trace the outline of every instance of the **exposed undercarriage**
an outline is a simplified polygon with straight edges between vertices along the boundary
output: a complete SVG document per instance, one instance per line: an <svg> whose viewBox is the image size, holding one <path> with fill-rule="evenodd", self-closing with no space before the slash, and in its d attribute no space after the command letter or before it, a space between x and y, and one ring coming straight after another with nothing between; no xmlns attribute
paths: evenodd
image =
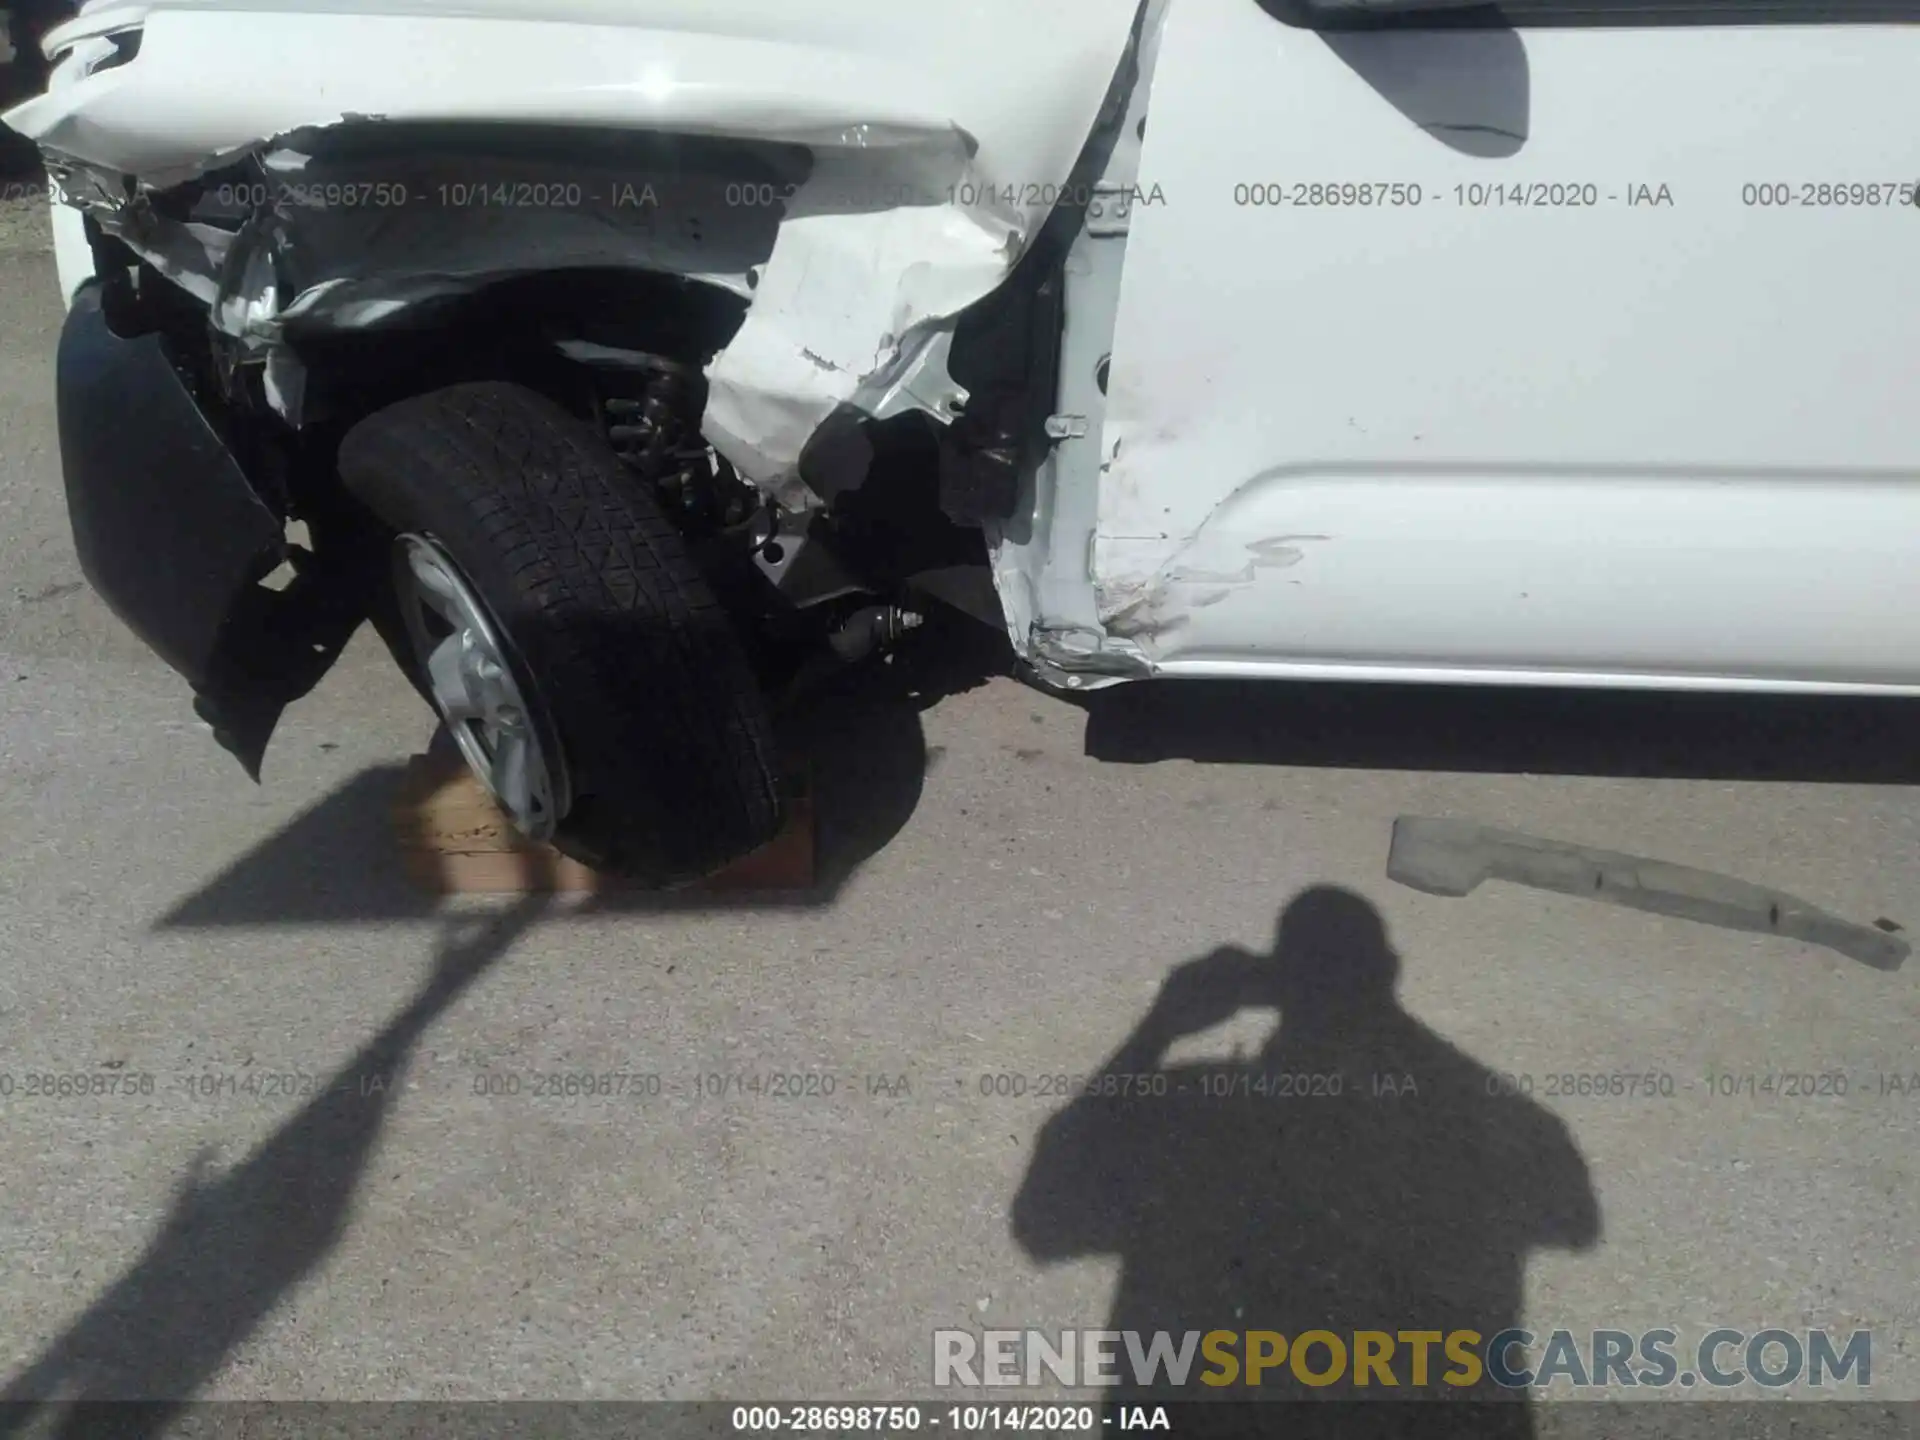
<svg viewBox="0 0 1920 1440"><path fill-rule="evenodd" d="M361 542L359 518L337 485L339 440L361 419L407 396L476 380L507 380L540 392L592 426L677 525L752 650L770 694L885 645L916 625L930 597L994 626L1001 623L980 526L1009 516L1047 445L1068 215L1027 251L1008 281L936 331L898 381L833 403L819 424L808 423L791 467L774 458L783 431L777 417L741 448L716 444L741 408L801 409L792 395L715 398L730 382L717 361L743 338L782 208L725 202L804 184L809 156L801 149L651 135L646 188L629 196L586 158L605 135L384 127L314 138L295 183L282 153L258 153L159 192L76 166L55 170L71 198L94 186L84 222L106 333L151 344L185 388L271 518L246 566L246 591L223 629L218 673L193 674L203 711L250 768L257 768L278 711L317 682L377 591L385 557ZM743 284L709 273L605 263L635 234L696 233L709 258L720 226ZM403 197L428 187L448 204L408 216ZM502 253L528 256L527 269L493 273ZM629 135L620 166L636 169Z"/></svg>

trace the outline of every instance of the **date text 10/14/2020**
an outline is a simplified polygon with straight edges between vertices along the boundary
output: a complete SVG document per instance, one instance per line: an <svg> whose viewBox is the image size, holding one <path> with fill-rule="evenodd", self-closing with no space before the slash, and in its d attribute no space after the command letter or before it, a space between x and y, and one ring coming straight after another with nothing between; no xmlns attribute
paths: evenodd
<svg viewBox="0 0 1920 1440"><path fill-rule="evenodd" d="M1173 1431L1173 1425L1166 1406L1125 1406L1115 1421L1097 1407L1083 1404L981 1403L936 1405L906 1404L841 1404L736 1405L730 1409L730 1428L737 1433L791 1433L800 1434L897 1436L925 1433L961 1434L1013 1432L1041 1435L1057 1435L1108 1429Z"/></svg>

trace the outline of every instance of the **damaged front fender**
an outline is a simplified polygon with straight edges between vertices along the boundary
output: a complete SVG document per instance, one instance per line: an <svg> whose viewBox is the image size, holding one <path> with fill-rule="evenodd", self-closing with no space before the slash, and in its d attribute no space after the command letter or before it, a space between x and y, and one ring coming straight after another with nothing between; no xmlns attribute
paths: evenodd
<svg viewBox="0 0 1920 1440"><path fill-rule="evenodd" d="M961 20L938 8L854 0L799 6L776 0L470 0L453 12L431 0L314 0L274 6L238 0L97 1L45 42L57 64L48 94L10 111L6 122L39 143L75 202L159 271L209 303L215 325L273 365L291 324L378 327L431 299L531 271L604 264L672 273L751 296L743 325L709 365L708 440L768 494L795 494L806 440L842 406L876 415L913 407L945 420L965 402L942 359L954 316L1001 285L1051 212L1121 74L1138 16L1109 0L976 0ZM558 205L494 203L501 167L400 186L372 160L341 171L335 142L397 126L474 126L508 137L564 132L682 137L804 149L807 171L745 181L715 170L701 205L644 204L652 174L646 146L612 159ZM149 200L253 158L266 164L264 218L250 232L211 234ZM453 205L470 181L483 185L478 206Z"/></svg>

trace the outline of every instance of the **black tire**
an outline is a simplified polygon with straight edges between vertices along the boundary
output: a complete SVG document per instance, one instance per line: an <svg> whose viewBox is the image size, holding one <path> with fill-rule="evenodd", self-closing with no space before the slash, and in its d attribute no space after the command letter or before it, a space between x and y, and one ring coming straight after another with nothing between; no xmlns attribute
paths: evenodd
<svg viewBox="0 0 1920 1440"><path fill-rule="evenodd" d="M338 469L346 489L390 532L431 535L460 566L515 649L519 681L563 751L572 798L554 839L559 848L585 862L665 886L699 878L760 846L777 832L781 820L771 723L741 642L672 524L594 430L535 392L507 383L469 383L401 401L362 420L341 441ZM405 668L416 670L410 645L392 633L391 599L377 596L372 611Z"/></svg>

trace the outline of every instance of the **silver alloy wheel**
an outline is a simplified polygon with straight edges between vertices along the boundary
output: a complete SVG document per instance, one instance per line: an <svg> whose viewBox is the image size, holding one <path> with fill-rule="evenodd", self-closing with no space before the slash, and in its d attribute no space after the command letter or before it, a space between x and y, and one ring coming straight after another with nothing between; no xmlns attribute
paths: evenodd
<svg viewBox="0 0 1920 1440"><path fill-rule="evenodd" d="M449 556L431 537L409 533L399 538L397 581L405 622L432 701L473 773L522 833L540 842L551 838L566 802L561 757L542 742L541 727L515 676L509 650L484 603Z"/></svg>

